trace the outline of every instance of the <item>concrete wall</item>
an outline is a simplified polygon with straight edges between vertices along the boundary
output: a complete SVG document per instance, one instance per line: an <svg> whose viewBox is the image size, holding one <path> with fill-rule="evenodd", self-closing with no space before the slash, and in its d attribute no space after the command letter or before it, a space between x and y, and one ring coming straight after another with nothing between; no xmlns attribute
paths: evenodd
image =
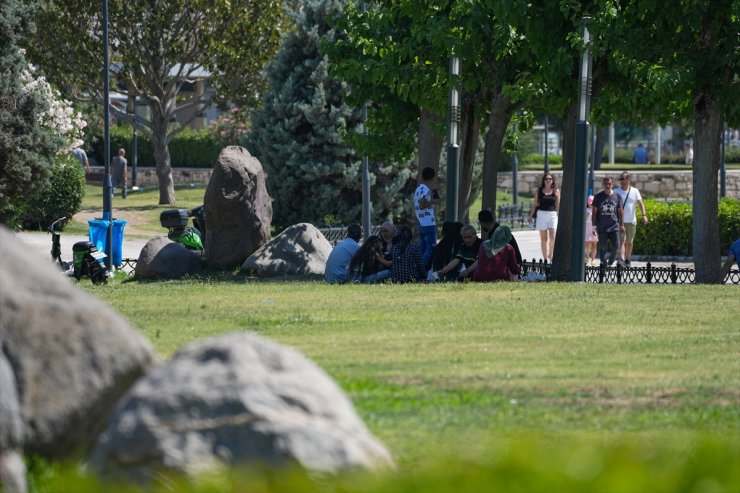
<svg viewBox="0 0 740 493"><path fill-rule="evenodd" d="M644 195L650 198L692 198L692 173L685 171L663 172L645 171L630 171L633 186L637 187ZM207 184L213 169L205 168L173 168L173 180L176 185L193 183L198 184ZM531 194L540 184L542 172L519 172L519 194ZM727 170L726 191L728 197L740 199L740 170ZM157 187L157 176L154 168L146 167L137 169L137 185L141 187ZM595 172L595 185L596 191L601 190L601 180L606 176L612 177L615 182L615 188L619 186L618 180L619 172ZM508 172L498 173L498 186L510 192L512 188L512 173ZM102 183L103 168L93 166L88 177L88 182L97 183ZM558 171L552 172L559 187L562 181L562 172Z"/></svg>
<svg viewBox="0 0 740 493"><path fill-rule="evenodd" d="M692 198L693 180L691 172L685 171L662 172L646 171L630 171L633 186L639 189L643 195L649 198ZM518 172L518 189L520 194L532 194L536 188L540 185L542 172ZM728 170L726 174L726 195L733 198L740 199L740 170ZM601 182L604 177L608 176L614 179L615 187L619 186L618 179L620 172L608 171L596 171L595 176L595 189L598 193L602 188ZM510 192L512 188L512 172L498 173L498 186ZM562 172L558 171L551 172L560 188L562 179Z"/></svg>

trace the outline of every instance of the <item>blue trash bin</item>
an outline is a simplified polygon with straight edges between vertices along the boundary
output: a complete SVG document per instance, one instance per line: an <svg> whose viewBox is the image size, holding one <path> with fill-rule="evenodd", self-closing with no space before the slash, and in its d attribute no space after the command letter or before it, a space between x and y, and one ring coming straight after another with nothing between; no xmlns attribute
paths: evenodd
<svg viewBox="0 0 740 493"><path fill-rule="evenodd" d="M112 265L118 266L122 265L122 254L124 231L127 221L122 219L114 219L112 222L112 238L111 261ZM102 219L88 219L89 229L89 238L99 251L106 252L107 240L107 230L112 221Z"/></svg>

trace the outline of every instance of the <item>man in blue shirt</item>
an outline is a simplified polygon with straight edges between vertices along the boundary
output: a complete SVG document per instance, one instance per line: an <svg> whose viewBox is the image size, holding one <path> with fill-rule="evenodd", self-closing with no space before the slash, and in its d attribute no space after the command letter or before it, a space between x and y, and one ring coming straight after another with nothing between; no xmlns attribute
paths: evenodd
<svg viewBox="0 0 740 493"><path fill-rule="evenodd" d="M633 155L633 159L635 164L647 164L648 160L648 152L646 148L642 144L638 144L638 146L635 150Z"/></svg>
<svg viewBox="0 0 740 493"><path fill-rule="evenodd" d="M346 282L348 278L348 270L349 264L353 256L360 249L359 242L362 237L362 227L358 224L350 224L347 229L347 238L334 247L327 260L324 277L326 281L331 284L342 283Z"/></svg>

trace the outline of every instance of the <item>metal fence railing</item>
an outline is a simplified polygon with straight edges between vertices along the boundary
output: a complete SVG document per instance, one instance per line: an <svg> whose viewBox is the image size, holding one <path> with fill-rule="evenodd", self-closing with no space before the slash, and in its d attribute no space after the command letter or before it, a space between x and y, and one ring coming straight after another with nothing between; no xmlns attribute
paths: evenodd
<svg viewBox="0 0 740 493"><path fill-rule="evenodd" d="M601 284L691 284L695 282L695 269L679 267L674 263L667 267L654 266L648 261L645 266L625 267L617 264L613 267L597 266L585 266L585 282ZM522 263L522 277L526 277L531 271L541 275L547 280L551 280L551 265L546 261L533 259ZM135 274L137 259L122 259L122 264L118 269L131 276ZM740 270L732 269L724 279L724 283L733 284L740 284ZM343 232L341 236L331 236L334 240L333 244L345 237Z"/></svg>
<svg viewBox="0 0 740 493"><path fill-rule="evenodd" d="M625 267L618 264L612 267L602 266L585 266L585 282L589 283L638 284L691 284L695 282L695 269L687 267L679 267L674 263L667 267L653 266L651 262L647 262L645 266ZM538 261L534 259L530 262L523 262L522 269L523 276L532 271L544 275L547 280L551 280L551 265L543 260ZM735 284L740 284L740 270L731 270L724 279L724 283Z"/></svg>

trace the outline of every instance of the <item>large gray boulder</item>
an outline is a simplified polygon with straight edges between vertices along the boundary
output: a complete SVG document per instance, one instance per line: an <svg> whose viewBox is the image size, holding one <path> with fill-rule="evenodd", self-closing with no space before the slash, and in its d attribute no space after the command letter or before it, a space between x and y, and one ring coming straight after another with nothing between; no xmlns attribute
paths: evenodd
<svg viewBox="0 0 740 493"><path fill-rule="evenodd" d="M242 270L261 277L280 277L290 275L323 275L327 259L332 250L332 246L315 226L307 223L301 223L289 227L246 259L242 266Z"/></svg>
<svg viewBox="0 0 740 493"><path fill-rule="evenodd" d="M371 435L340 388L324 371L295 350L249 333L236 333L187 344L168 363L154 370L136 384L119 408L93 453L90 462L92 468L105 476L124 477L142 482L162 474L193 475L221 466L264 464L275 466L297 463L310 471L332 473L357 468L371 470L392 466L392 460L384 446Z"/></svg>
<svg viewBox="0 0 740 493"><path fill-rule="evenodd" d="M215 166L204 197L204 211L206 219L206 236L205 240L206 262L210 267L221 269L230 269L240 266L246 258L269 241L272 216L272 204L265 185L265 175L262 165L241 146L229 146L222 151Z"/></svg>
<svg viewBox="0 0 740 493"><path fill-rule="evenodd" d="M25 478L25 466L22 456L23 432L23 425L13 371L3 352L0 352L0 483L5 493L23 493L27 490Z"/></svg>
<svg viewBox="0 0 740 493"><path fill-rule="evenodd" d="M141 251L135 269L135 276L140 278L163 279L179 279L186 275L198 273L201 269L202 263L200 254L186 248L182 245L164 237L160 236L149 240Z"/></svg>
<svg viewBox="0 0 740 493"><path fill-rule="evenodd" d="M0 388L0 402L11 402L15 391L20 410L24 451L38 454L48 458L68 459L87 454L108 422L119 398L154 363L154 355L148 342L123 319L101 301L78 288L49 261L32 253L4 227L0 227L0 347L12 370L14 388L3 384Z"/></svg>

